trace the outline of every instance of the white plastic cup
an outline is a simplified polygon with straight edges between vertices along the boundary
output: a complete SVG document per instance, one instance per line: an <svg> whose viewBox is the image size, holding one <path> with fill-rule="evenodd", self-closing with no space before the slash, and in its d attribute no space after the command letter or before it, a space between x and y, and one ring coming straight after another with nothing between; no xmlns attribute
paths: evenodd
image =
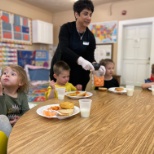
<svg viewBox="0 0 154 154"><path fill-rule="evenodd" d="M91 106L92 100L90 99L79 99L80 110L81 116L81 117L86 118L88 118L90 116Z"/></svg>
<svg viewBox="0 0 154 154"><path fill-rule="evenodd" d="M134 90L134 85L126 85L127 95L128 96L133 96Z"/></svg>
<svg viewBox="0 0 154 154"><path fill-rule="evenodd" d="M63 100L65 95L65 92L66 88L64 87L59 87L61 88L56 88L57 93L58 97L59 100Z"/></svg>
<svg viewBox="0 0 154 154"><path fill-rule="evenodd" d="M151 85L152 96L153 94L154 96L154 85Z"/></svg>

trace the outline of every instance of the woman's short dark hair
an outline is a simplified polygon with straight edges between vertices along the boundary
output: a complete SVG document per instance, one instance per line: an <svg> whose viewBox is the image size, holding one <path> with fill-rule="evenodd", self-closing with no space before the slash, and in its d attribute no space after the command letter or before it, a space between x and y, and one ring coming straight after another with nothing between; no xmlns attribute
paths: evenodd
<svg viewBox="0 0 154 154"><path fill-rule="evenodd" d="M87 9L93 12L94 12L94 6L92 1L90 0L79 0L74 3L73 8L74 12L77 12L79 15L80 13L83 9Z"/></svg>

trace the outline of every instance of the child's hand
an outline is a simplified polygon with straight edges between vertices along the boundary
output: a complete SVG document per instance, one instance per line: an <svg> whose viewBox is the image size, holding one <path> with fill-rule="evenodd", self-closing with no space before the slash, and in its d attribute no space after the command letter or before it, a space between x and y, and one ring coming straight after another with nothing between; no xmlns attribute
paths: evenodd
<svg viewBox="0 0 154 154"><path fill-rule="evenodd" d="M15 116L14 119L11 119L10 122L11 125L14 126L16 122L17 122L20 117L19 116Z"/></svg>
<svg viewBox="0 0 154 154"><path fill-rule="evenodd" d="M81 84L77 84L76 86L77 90L81 91L82 89L82 85Z"/></svg>
<svg viewBox="0 0 154 154"><path fill-rule="evenodd" d="M52 88L53 89L55 89L55 84L54 80L51 80L49 84Z"/></svg>

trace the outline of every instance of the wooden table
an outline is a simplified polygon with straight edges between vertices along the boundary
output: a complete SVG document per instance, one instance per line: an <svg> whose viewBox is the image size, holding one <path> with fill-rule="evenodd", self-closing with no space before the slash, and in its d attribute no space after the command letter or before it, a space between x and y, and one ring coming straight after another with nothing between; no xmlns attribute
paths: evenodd
<svg viewBox="0 0 154 154"><path fill-rule="evenodd" d="M8 154L154 154L154 96L152 96L151 91L139 89L135 89L134 96L130 97L124 94L121 95L108 92L96 91L93 92L92 101L92 109L90 118L81 118L79 114L68 119L63 120L53 119L48 119L37 115L36 110L41 106L53 103L57 103L57 99L53 99L43 103L35 107L22 116L19 120L14 127L12 132L9 138L8 145ZM66 98L66 100L73 101L77 107L78 105L78 100L74 100Z"/></svg>

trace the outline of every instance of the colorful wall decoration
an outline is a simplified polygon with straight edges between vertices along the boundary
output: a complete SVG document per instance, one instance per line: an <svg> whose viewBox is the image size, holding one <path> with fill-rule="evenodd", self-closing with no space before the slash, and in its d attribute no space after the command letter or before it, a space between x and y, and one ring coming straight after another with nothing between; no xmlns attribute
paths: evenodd
<svg viewBox="0 0 154 154"><path fill-rule="evenodd" d="M36 50L35 63L36 67L37 66L49 67L49 51L45 50Z"/></svg>
<svg viewBox="0 0 154 154"><path fill-rule="evenodd" d="M34 51L24 50L18 50L17 53L18 65L23 66L21 67L25 67L26 64L31 65L37 66L41 66L47 68L49 67L49 51L45 50L38 50Z"/></svg>
<svg viewBox="0 0 154 154"><path fill-rule="evenodd" d="M17 50L14 48L4 47L0 47L0 66L5 65L17 64Z"/></svg>
<svg viewBox="0 0 154 154"><path fill-rule="evenodd" d="M94 35L96 40L96 44L107 43L116 43L117 39L117 28L118 22L116 21L112 21L110 22L104 22L92 23L89 25L89 29L91 30Z"/></svg>
<svg viewBox="0 0 154 154"><path fill-rule="evenodd" d="M5 11L1 11L0 9L0 41L3 42L10 42L18 44L32 44L32 27L31 23L33 21L29 18L15 14L10 13Z"/></svg>
<svg viewBox="0 0 154 154"><path fill-rule="evenodd" d="M33 65L35 65L35 56L36 52L34 51L19 50L17 51L18 59L18 65L22 66L24 68L26 64Z"/></svg>

